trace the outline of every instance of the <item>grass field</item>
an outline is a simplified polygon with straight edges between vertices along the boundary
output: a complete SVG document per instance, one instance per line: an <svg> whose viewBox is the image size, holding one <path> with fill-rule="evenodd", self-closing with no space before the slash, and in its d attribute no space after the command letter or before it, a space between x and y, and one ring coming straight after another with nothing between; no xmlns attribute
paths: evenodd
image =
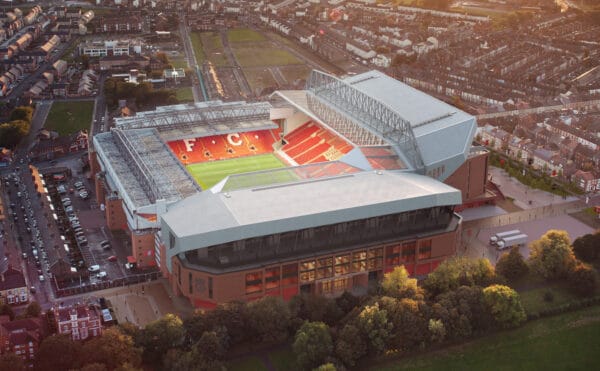
<svg viewBox="0 0 600 371"><path fill-rule="evenodd" d="M248 83L254 92L258 94L266 87L277 87L277 84L271 73L268 68L256 67L252 67L248 68L243 68L244 74Z"/></svg>
<svg viewBox="0 0 600 371"><path fill-rule="evenodd" d="M261 34L253 30L247 29L232 29L228 31L228 38L231 43L248 42L255 42L266 41L265 37Z"/></svg>
<svg viewBox="0 0 600 371"><path fill-rule="evenodd" d="M286 50L278 49L269 43L260 43L257 45L242 44L232 45L237 60L241 67L251 67L274 66L298 64L302 64L303 63Z"/></svg>
<svg viewBox="0 0 600 371"><path fill-rule="evenodd" d="M582 310L530 322L517 329L498 333L466 344L455 346L434 352L430 352L414 357L403 358L386 364L370 365L372 370L383 370L387 371L408 369L429 370L583 370L596 369L598 359L598 344L600 344L600 305Z"/></svg>
<svg viewBox="0 0 600 371"><path fill-rule="evenodd" d="M173 68L178 68L187 69L188 67L188 65L185 59L183 58L172 58L171 57L170 62L173 66Z"/></svg>
<svg viewBox="0 0 600 371"><path fill-rule="evenodd" d="M198 32L191 32L190 37L192 45L196 59L196 62L200 65L202 64L205 59L205 56L201 39L200 33Z"/></svg>
<svg viewBox="0 0 600 371"><path fill-rule="evenodd" d="M180 88L176 89L176 96L179 102L192 102L194 99L192 91L192 88L188 87L182 87L184 88Z"/></svg>
<svg viewBox="0 0 600 371"><path fill-rule="evenodd" d="M193 177L204 190L210 188L229 175L258 171L286 167L274 154L265 154L261 155L226 160L198 163L185 166ZM269 177L265 177L263 182L258 175L253 180L253 185L264 184L270 184L273 180Z"/></svg>
<svg viewBox="0 0 600 371"><path fill-rule="evenodd" d="M217 67L228 66L229 63L224 53L224 47L219 32L202 32L200 35L201 40L203 49L207 59L213 63Z"/></svg>
<svg viewBox="0 0 600 371"><path fill-rule="evenodd" d="M49 113L45 123L45 129L58 132L62 136L72 134L83 129L89 131L91 125L94 103L93 101L75 101L73 102L54 102Z"/></svg>

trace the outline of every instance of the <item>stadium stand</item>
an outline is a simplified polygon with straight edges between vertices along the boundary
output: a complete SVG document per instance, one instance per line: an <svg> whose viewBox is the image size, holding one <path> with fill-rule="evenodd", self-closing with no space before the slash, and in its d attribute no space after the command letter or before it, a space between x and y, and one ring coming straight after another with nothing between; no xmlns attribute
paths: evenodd
<svg viewBox="0 0 600 371"><path fill-rule="evenodd" d="M282 147L282 151L300 165L305 164L337 160L352 149L352 145L312 121L309 121L285 136L287 144Z"/></svg>
<svg viewBox="0 0 600 371"><path fill-rule="evenodd" d="M392 170L401 169L405 168L405 165L391 147L387 146L366 146L360 148L362 152L366 158L369 162L373 169L382 170Z"/></svg>
<svg viewBox="0 0 600 371"><path fill-rule="evenodd" d="M202 162L237 158L273 152L273 145L279 136L277 130L261 130L256 131L218 135L205 137L180 140L168 142L169 147L180 161L185 164L190 164Z"/></svg>

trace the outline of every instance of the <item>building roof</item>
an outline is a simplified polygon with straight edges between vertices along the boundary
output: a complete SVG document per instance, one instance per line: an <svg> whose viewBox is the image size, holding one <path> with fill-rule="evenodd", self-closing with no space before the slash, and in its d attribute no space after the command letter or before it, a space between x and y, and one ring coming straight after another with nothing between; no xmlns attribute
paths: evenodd
<svg viewBox="0 0 600 371"><path fill-rule="evenodd" d="M307 228L432 207L461 204L461 193L452 187L426 176L409 173L382 171L371 171L320 179L302 180L286 184L260 187L217 193L210 191L202 192L172 206L163 217L163 234L166 228L179 238L175 249L166 249L171 256L181 252L242 239Z"/></svg>
<svg viewBox="0 0 600 371"><path fill-rule="evenodd" d="M24 275L19 271L11 267L10 266L2 276L2 279L0 279L0 291L9 290L13 289L18 288L26 287L26 283Z"/></svg>

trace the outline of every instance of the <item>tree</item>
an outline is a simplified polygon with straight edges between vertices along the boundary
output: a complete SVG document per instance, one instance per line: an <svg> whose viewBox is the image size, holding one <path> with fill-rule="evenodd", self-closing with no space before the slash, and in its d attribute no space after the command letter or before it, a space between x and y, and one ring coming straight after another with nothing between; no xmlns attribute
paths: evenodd
<svg viewBox="0 0 600 371"><path fill-rule="evenodd" d="M573 243L573 250L576 257L581 260L587 262L592 262L600 257L600 231L593 234L587 234L576 239Z"/></svg>
<svg viewBox="0 0 600 371"><path fill-rule="evenodd" d="M248 310L248 319L250 327L257 334L261 341L266 342L280 342L284 340L288 337L288 329L291 320L291 316L289 308L280 297L268 296L249 303L247 308Z"/></svg>
<svg viewBox="0 0 600 371"><path fill-rule="evenodd" d="M158 363L166 352L170 349L177 348L182 345L185 333L181 319L177 316L173 314L168 314L160 319L148 324L140 334L140 343L143 348L143 358L148 363Z"/></svg>
<svg viewBox="0 0 600 371"><path fill-rule="evenodd" d="M53 335L43 340L36 355L35 364L35 368L42 371L49 370L67 370L77 368L79 367L79 361L81 354L81 344L72 340L68 335Z"/></svg>
<svg viewBox="0 0 600 371"><path fill-rule="evenodd" d="M335 299L336 304L343 314L344 315L349 313L357 307L360 303L360 298L351 294L351 293L345 290L342 294Z"/></svg>
<svg viewBox="0 0 600 371"><path fill-rule="evenodd" d="M393 326L394 330L389 338L388 343L389 347L398 350L408 350L416 348L424 344L429 340L428 323L429 309L424 301L419 301L407 298L399 299L388 297L382 297L379 301L380 308L386 311L388 320Z"/></svg>
<svg viewBox="0 0 600 371"><path fill-rule="evenodd" d="M32 119L33 113L33 108L29 106L19 106L21 107L17 107L11 112L9 120L11 121L15 121L20 120L25 121L28 123L30 123Z"/></svg>
<svg viewBox="0 0 600 371"><path fill-rule="evenodd" d="M0 356L0 370L22 371L26 371L25 363L21 357L12 352L8 352Z"/></svg>
<svg viewBox="0 0 600 371"><path fill-rule="evenodd" d="M461 286L480 286L484 287L496 281L496 275L493 267L487 259L471 259L464 257L457 257L445 261L440 264L434 272L430 273L423 283L423 287L433 296L459 288Z"/></svg>
<svg viewBox="0 0 600 371"><path fill-rule="evenodd" d="M483 290L483 294L484 302L488 307L495 320L500 326L505 328L517 326L526 320L527 316L521 304L520 298L517 292L511 288L503 285L491 285Z"/></svg>
<svg viewBox="0 0 600 371"><path fill-rule="evenodd" d="M366 306L360 313L357 318L357 326L367 341L369 352L373 354L381 354L386 349L387 343L392 334L393 324L388 321L387 311L383 309L380 309L379 303L375 303L374 305Z"/></svg>
<svg viewBox="0 0 600 371"><path fill-rule="evenodd" d="M422 297L422 291L417 285L417 280L413 278L410 278L408 272L404 266L396 266L394 270L384 275L381 285L384 295L400 299L401 298L411 298Z"/></svg>
<svg viewBox="0 0 600 371"><path fill-rule="evenodd" d="M307 320L313 322L325 322L326 324L333 325L343 316L343 312L338 307L335 300L321 295L307 294L293 296L289 304L292 315L302 321Z"/></svg>
<svg viewBox="0 0 600 371"><path fill-rule="evenodd" d="M96 337L92 339L83 346L83 352L84 358L81 363L95 363L104 364L108 370L112 370L121 365L126 364L136 367L141 366L141 349L136 348L132 337L124 333L118 328L109 328L103 332L102 336Z"/></svg>
<svg viewBox="0 0 600 371"><path fill-rule="evenodd" d="M528 271L528 267L524 259L519 250L519 246L514 246L509 253L506 253L501 256L496 265L496 272L504 277L510 281L513 281L524 276Z"/></svg>
<svg viewBox="0 0 600 371"><path fill-rule="evenodd" d="M530 243L530 249L529 266L538 275L547 280L566 278L574 268L576 263L576 259L570 244L568 232L559 230L549 230L539 239Z"/></svg>
<svg viewBox="0 0 600 371"><path fill-rule="evenodd" d="M348 367L352 367L357 363L355 362L367 354L367 344L360 331L354 324L350 323L345 325L339 333L336 343L335 352L338 358Z"/></svg>
<svg viewBox="0 0 600 371"><path fill-rule="evenodd" d="M325 363L314 369L313 371L335 371L337 370L334 364L332 363Z"/></svg>
<svg viewBox="0 0 600 371"><path fill-rule="evenodd" d="M295 339L292 347L299 364L305 368L313 368L323 363L328 356L331 355L333 348L333 342L329 331L329 327L323 322L310 322L306 321L295 334Z"/></svg>
<svg viewBox="0 0 600 371"><path fill-rule="evenodd" d="M221 339L219 339L219 335L214 332L205 332L206 336L203 335L200 341L192 346L191 350L186 352L180 349L173 349L169 350L163 359L163 370L168 371L211 371L224 369L221 359L224 353L219 350ZM210 352L215 350L219 353L217 354ZM203 346L208 346L208 348L203 348Z"/></svg>
<svg viewBox="0 0 600 371"><path fill-rule="evenodd" d="M30 128L30 123L26 121L22 120L16 120L0 124L0 147L4 147L13 148L17 146L21 139L28 135Z"/></svg>
<svg viewBox="0 0 600 371"><path fill-rule="evenodd" d="M108 369L106 365L102 363L89 363L85 365L78 371L108 371Z"/></svg>
<svg viewBox="0 0 600 371"><path fill-rule="evenodd" d="M26 308L25 315L28 317L39 317L41 313L41 308L39 304L35 301L32 301Z"/></svg>
<svg viewBox="0 0 600 371"><path fill-rule="evenodd" d="M249 328L246 304L241 302L231 302L229 303L221 304L211 311L198 311L191 317L184 321L184 327L186 331L188 339L191 343L197 342L204 332L226 327L230 344L238 344L247 340L253 337L252 330Z"/></svg>
<svg viewBox="0 0 600 371"><path fill-rule="evenodd" d="M435 343L440 343L444 341L446 334L445 326L444 325L442 321L438 319L430 319L428 324L428 328L431 335L431 341Z"/></svg>
<svg viewBox="0 0 600 371"><path fill-rule="evenodd" d="M583 263L578 263L570 274L568 282L571 289L581 296L591 296L597 291L598 287L598 274L593 268L588 265Z"/></svg>
<svg viewBox="0 0 600 371"><path fill-rule="evenodd" d="M8 315L11 321L15 318L15 314L11 306L7 304L0 304L0 315Z"/></svg>

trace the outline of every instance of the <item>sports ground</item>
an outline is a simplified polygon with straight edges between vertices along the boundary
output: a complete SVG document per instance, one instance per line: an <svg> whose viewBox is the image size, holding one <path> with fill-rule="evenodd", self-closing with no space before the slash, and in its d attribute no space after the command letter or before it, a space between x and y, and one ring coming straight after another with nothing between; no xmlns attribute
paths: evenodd
<svg viewBox="0 0 600 371"><path fill-rule="evenodd" d="M197 163L185 166L199 185L204 189L209 189L227 176L245 173L286 167L286 165L282 162L273 154L265 154L225 160ZM259 173L253 180L252 185L268 184L273 182L273 177L265 175L261 178ZM295 179L287 171L278 176L284 176L289 179L276 179L275 182Z"/></svg>

